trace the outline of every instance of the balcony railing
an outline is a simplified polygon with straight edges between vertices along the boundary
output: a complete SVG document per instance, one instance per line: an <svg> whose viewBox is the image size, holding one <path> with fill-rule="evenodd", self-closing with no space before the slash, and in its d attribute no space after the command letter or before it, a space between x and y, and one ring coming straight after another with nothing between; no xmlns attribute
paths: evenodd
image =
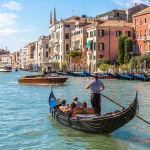
<svg viewBox="0 0 150 150"><path fill-rule="evenodd" d="M150 36L147 36L146 40L149 41L150 41Z"/></svg>

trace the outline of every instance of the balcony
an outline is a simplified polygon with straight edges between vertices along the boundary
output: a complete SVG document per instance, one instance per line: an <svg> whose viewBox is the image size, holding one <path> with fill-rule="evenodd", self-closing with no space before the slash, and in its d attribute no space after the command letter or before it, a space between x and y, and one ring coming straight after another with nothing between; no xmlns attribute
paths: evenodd
<svg viewBox="0 0 150 150"><path fill-rule="evenodd" d="M140 39L144 42L147 42L147 38L148 37L144 36Z"/></svg>
<svg viewBox="0 0 150 150"><path fill-rule="evenodd" d="M150 41L150 36L147 36L146 39L148 41Z"/></svg>

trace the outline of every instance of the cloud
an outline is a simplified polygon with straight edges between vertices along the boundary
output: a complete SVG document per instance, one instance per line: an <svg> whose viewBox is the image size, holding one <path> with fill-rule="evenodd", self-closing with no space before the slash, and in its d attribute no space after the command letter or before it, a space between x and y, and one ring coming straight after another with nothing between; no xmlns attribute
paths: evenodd
<svg viewBox="0 0 150 150"><path fill-rule="evenodd" d="M20 29L16 29L15 24L16 26L16 20L19 16L15 14L11 13L0 13L0 37L7 36L11 34L17 33L20 32L27 32L35 30L35 28Z"/></svg>
<svg viewBox="0 0 150 150"><path fill-rule="evenodd" d="M17 29L10 27L6 27L8 28L4 28L0 30L0 37L2 37L10 35L16 33L23 32L27 32L37 30L34 28L21 29Z"/></svg>
<svg viewBox="0 0 150 150"><path fill-rule="evenodd" d="M128 8L133 7L134 3L141 4L143 4L141 3L149 5L149 0L112 0L112 2L120 6Z"/></svg>
<svg viewBox="0 0 150 150"><path fill-rule="evenodd" d="M5 27L10 26L14 24L15 24L15 19L18 18L18 15L16 15L12 13L0 13L0 29Z"/></svg>
<svg viewBox="0 0 150 150"><path fill-rule="evenodd" d="M21 4L19 3L13 2L15 1L10 1L9 3L5 4L2 5L2 6L12 10L16 10L21 11L23 8Z"/></svg>

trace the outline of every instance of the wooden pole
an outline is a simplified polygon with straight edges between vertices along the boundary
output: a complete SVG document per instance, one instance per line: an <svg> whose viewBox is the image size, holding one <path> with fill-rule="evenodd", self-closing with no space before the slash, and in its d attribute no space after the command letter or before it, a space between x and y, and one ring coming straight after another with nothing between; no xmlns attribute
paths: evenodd
<svg viewBox="0 0 150 150"><path fill-rule="evenodd" d="M113 100L102 94L101 93L102 96L114 103L121 107L123 107L123 106ZM135 116L148 124L150 124L150 122L147 121L141 117L137 115L135 115Z"/></svg>

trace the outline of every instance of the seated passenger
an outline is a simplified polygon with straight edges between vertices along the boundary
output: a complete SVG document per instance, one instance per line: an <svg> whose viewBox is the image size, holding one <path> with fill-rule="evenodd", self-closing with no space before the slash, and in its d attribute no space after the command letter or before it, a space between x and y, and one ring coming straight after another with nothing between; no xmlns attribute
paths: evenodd
<svg viewBox="0 0 150 150"><path fill-rule="evenodd" d="M62 100L61 102L61 106L66 106L66 100Z"/></svg>
<svg viewBox="0 0 150 150"><path fill-rule="evenodd" d="M78 97L74 97L74 103L76 104L76 108L80 108L81 104L78 100Z"/></svg>
<svg viewBox="0 0 150 150"><path fill-rule="evenodd" d="M69 107L62 110L64 111L61 112L66 113L72 113L74 108L76 108L76 104L73 102L71 102Z"/></svg>
<svg viewBox="0 0 150 150"><path fill-rule="evenodd" d="M86 102L82 102L80 108L83 108L85 111L87 108L87 103Z"/></svg>

